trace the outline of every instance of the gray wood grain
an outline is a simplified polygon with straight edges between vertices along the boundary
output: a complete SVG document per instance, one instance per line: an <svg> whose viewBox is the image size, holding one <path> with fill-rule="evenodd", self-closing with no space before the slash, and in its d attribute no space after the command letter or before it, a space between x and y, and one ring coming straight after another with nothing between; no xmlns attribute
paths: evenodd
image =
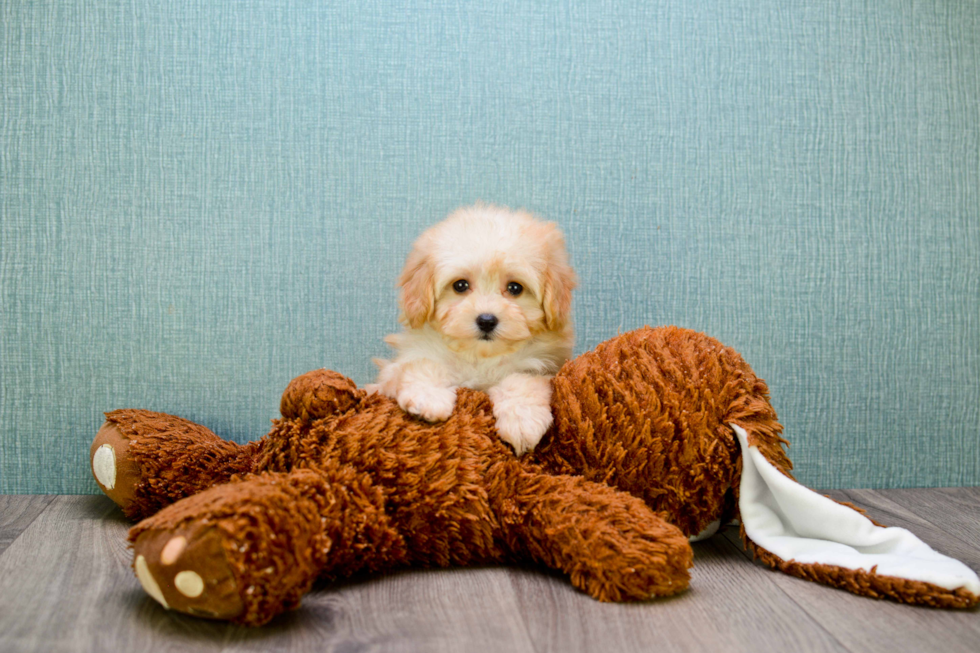
<svg viewBox="0 0 980 653"><path fill-rule="evenodd" d="M127 524L112 503L105 497L57 497L10 546L0 558L0 629L4 651L90 651L129 648L135 651L150 650L130 634L141 622L141 607L147 602L139 596L139 584L123 573L129 563L125 542Z"/></svg>
<svg viewBox="0 0 980 653"><path fill-rule="evenodd" d="M525 626L525 615L520 613L507 568L483 568L479 569L451 569L401 572L383 577L319 588L304 599L304 606L291 619L317 633L318 644L326 643L344 650L415 651L499 651L530 652L534 650ZM240 650L264 651L268 649L247 645ZM320 650L311 647L302 650Z"/></svg>
<svg viewBox="0 0 980 653"><path fill-rule="evenodd" d="M842 651L847 650L801 609L786 598L766 575L747 562L738 550L722 537L694 544L695 558L690 590L674 597L627 605L599 603L580 593L572 591L565 580L557 577L542 579L539 574L514 574L521 611L526 615L535 650L540 652L593 651L723 651L727 653L769 651Z"/></svg>
<svg viewBox="0 0 980 653"><path fill-rule="evenodd" d="M124 541L129 524L111 502L103 497L56 497L0 558L0 651L191 651L299 651L346 650L438 651L532 651L506 569L448 570L410 572L327 588L309 594L300 610L283 615L264 628L252 629L187 617L166 611L144 594L129 567L131 554Z"/></svg>
<svg viewBox="0 0 980 653"><path fill-rule="evenodd" d="M600 651L816 651L974 651L980 634L979 611L939 611L870 600L773 572L747 560L733 529L697 546L690 590L676 597L627 605L598 603L572 588L565 578L533 568L500 568L411 571L316 588L297 611L282 615L263 628L251 629L192 618L166 611L144 594L130 568L131 554L124 541L129 524L107 498L90 496L27 499L0 497L0 534L11 533L9 546L0 555L0 651L219 651L223 652L338 651L504 651L508 653ZM941 551L980 558L976 543L975 500L980 498L980 488L951 491L852 491L831 494L867 507L872 516L886 523L905 526Z"/></svg>
<svg viewBox="0 0 980 653"><path fill-rule="evenodd" d="M0 495L0 555L4 552L11 544L55 498L53 495Z"/></svg>

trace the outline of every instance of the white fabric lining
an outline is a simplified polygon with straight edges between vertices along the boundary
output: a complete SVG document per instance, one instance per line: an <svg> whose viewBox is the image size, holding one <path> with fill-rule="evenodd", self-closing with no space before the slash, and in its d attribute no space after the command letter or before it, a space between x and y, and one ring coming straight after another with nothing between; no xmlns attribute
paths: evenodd
<svg viewBox="0 0 980 653"><path fill-rule="evenodd" d="M962 562L936 552L905 528L876 526L865 516L809 489L786 477L767 460L757 448L749 446L747 433L739 425L731 424L741 445L743 463L739 495L739 507L742 523L749 538L759 546L784 560L807 564L817 563L870 572L876 566L876 574L926 582L950 590L962 587L980 596L980 578Z"/></svg>

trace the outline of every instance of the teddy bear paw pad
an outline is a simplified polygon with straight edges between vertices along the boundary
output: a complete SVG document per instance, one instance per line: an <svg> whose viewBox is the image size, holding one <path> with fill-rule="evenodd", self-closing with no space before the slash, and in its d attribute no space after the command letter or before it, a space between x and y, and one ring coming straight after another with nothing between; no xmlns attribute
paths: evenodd
<svg viewBox="0 0 980 653"><path fill-rule="evenodd" d="M149 530L139 535L134 544L136 574L145 591L167 609L209 618L230 619L237 617L244 611L244 604L224 548L224 540L219 530L205 524L192 524L176 530Z"/></svg>
<svg viewBox="0 0 980 653"><path fill-rule="evenodd" d="M97 481L103 486L110 490L114 489L116 477L116 458L114 448L109 444L103 444L96 449L92 459L92 463L93 471Z"/></svg>
<svg viewBox="0 0 980 653"><path fill-rule="evenodd" d="M180 593L189 598L197 598L203 593L204 587L204 582L201 576L193 571L186 570L178 573L174 579L174 584L176 588Z"/></svg>
<svg viewBox="0 0 980 653"><path fill-rule="evenodd" d="M158 584L150 571L144 556L138 555L135 561L135 569L137 577L146 592L166 609L170 608Z"/></svg>
<svg viewBox="0 0 980 653"><path fill-rule="evenodd" d="M125 510L133 504L140 477L139 467L132 458L129 446L131 442L114 423L106 422L98 431L90 449L91 470L95 479L104 493L117 504Z"/></svg>
<svg viewBox="0 0 980 653"><path fill-rule="evenodd" d="M164 546L160 556L161 565L170 565L175 562L186 547L187 543L187 539L183 536L175 536L167 542Z"/></svg>

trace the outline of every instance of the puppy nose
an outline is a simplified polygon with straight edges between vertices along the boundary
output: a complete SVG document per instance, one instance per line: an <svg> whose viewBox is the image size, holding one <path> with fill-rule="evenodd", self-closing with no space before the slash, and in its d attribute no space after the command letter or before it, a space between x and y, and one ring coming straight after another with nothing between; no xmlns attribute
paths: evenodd
<svg viewBox="0 0 980 653"><path fill-rule="evenodd" d="M476 319L476 323L479 329L484 333L488 334L493 331L499 322L498 318L494 314L480 314Z"/></svg>

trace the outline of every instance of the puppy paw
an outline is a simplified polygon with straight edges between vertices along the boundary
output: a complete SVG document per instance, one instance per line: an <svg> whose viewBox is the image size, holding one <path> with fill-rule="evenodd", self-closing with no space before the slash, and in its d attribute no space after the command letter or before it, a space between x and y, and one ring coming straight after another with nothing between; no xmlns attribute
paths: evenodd
<svg viewBox="0 0 980 653"><path fill-rule="evenodd" d="M494 414L496 421L496 429L501 439L511 445L518 456L533 450L550 427L554 418L549 406L523 404L512 404L494 407Z"/></svg>
<svg viewBox="0 0 980 653"><path fill-rule="evenodd" d="M454 409L456 400L456 388L412 385L401 389L398 394L397 399L398 404L404 411L430 422L445 421L450 417Z"/></svg>
<svg viewBox="0 0 980 653"><path fill-rule="evenodd" d="M503 440L512 446L518 456L533 450L550 427L553 421L550 403L552 394L551 382L549 377L518 373L507 376L497 385L487 390L491 400L498 434Z"/></svg>

